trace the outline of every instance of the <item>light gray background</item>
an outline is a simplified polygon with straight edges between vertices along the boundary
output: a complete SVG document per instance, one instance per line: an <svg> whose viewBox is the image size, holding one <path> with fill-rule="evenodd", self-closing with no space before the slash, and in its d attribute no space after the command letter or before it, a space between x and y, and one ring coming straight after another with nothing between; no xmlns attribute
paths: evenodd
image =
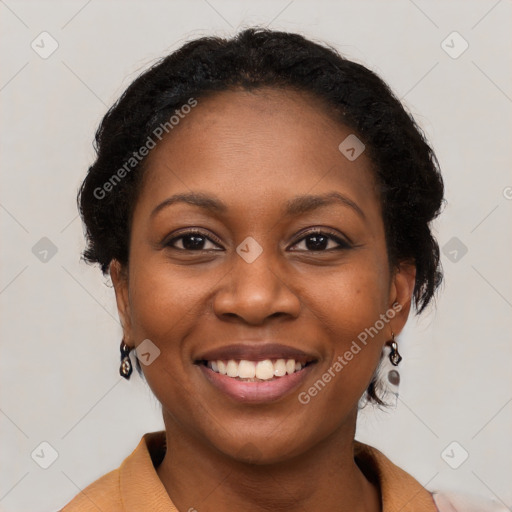
<svg viewBox="0 0 512 512"><path fill-rule="evenodd" d="M230 35L248 25L259 24L300 33L332 44L349 57L374 69L387 81L419 121L436 150L444 174L448 204L435 227L442 248L446 281L435 312L410 322L400 341L402 386L396 409L384 412L368 408L359 419L358 438L377 447L429 489L452 489L481 494L512 507L512 455L511 316L512 308L510 215L512 210L511 141L512 80L510 23L511 1L271 1L249 2L214 0L125 2L109 1L28 2L0 0L1 66L0 84L2 166L0 200L1 257L0 284L1 329L0 462L0 509L4 511L51 511L61 507L89 483L114 468L134 449L143 433L163 428L159 404L135 372L128 383L118 375L120 330L113 291L98 269L78 261L84 242L75 202L76 190L94 156L91 142L96 128L107 108L146 66L191 38L208 34ZM58 42L58 49L45 60L31 48L32 41L47 52L51 40L40 41L45 30ZM58 250L44 262L32 249L45 236ZM46 440L59 455L47 470L30 458L33 451L49 462L50 449L39 444ZM464 42L449 35L456 30L470 46L459 58L452 58L441 46L444 39L453 55ZM450 468L462 459L465 449L470 457L457 469ZM440 456L453 440L457 442L444 457Z"/></svg>

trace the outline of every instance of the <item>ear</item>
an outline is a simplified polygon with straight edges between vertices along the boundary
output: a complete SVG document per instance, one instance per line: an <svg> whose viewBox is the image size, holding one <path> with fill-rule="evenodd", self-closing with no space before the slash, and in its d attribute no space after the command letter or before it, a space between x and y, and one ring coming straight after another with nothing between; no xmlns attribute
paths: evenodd
<svg viewBox="0 0 512 512"><path fill-rule="evenodd" d="M117 260L113 259L109 266L110 275L114 286L118 312L123 330L123 335L125 343L133 347L133 343L130 343L132 326L131 325L131 318L128 281L128 273L126 268Z"/></svg>
<svg viewBox="0 0 512 512"><path fill-rule="evenodd" d="M407 262L401 262L396 268L395 273L392 278L389 300L389 307L395 310L396 314L390 323L394 334L397 335L401 332L405 325L409 315L411 307L416 275L416 267L413 263Z"/></svg>

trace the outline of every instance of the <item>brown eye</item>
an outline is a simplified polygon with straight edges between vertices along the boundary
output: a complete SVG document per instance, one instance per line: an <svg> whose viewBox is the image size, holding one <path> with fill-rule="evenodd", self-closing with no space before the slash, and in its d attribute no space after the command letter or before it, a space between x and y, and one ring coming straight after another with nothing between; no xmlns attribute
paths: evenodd
<svg viewBox="0 0 512 512"><path fill-rule="evenodd" d="M184 233L177 237L175 237L164 245L168 247L179 250L195 251L208 250L221 250L211 239L201 232L197 231L190 231L185 233ZM181 247L175 245L181 243ZM210 248L207 244L211 244Z"/></svg>
<svg viewBox="0 0 512 512"><path fill-rule="evenodd" d="M320 252L332 250L346 249L350 248L350 244L333 234L321 231L315 231L309 233L300 240L294 246L304 243L303 248L298 250L315 251L320 251Z"/></svg>

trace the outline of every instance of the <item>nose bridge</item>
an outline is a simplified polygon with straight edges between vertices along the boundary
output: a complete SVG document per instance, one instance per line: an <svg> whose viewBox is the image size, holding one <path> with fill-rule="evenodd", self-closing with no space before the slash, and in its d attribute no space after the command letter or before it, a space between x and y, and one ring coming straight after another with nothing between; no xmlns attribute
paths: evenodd
<svg viewBox="0 0 512 512"><path fill-rule="evenodd" d="M297 296L288 287L284 277L279 270L283 268L279 264L277 251L268 245L269 237L264 240L262 236L259 243L255 238L248 236L236 247L230 262L231 270L227 277L228 281L217 293L214 302L214 308L218 315L235 315L249 322L261 323L266 317L280 313L294 316L298 314L300 303Z"/></svg>
<svg viewBox="0 0 512 512"><path fill-rule="evenodd" d="M260 285L268 291L272 291L269 287L274 288L277 280L274 258L272 252L269 248L260 251L253 247L247 248L247 243L244 250L240 245L237 251L237 255L233 259L233 270L236 275L236 281L245 286L250 284L251 287Z"/></svg>
<svg viewBox="0 0 512 512"><path fill-rule="evenodd" d="M259 242L251 236L247 236L236 248L236 254L233 254L232 268L234 285L239 294L254 294L271 295L277 293L279 287L283 284L278 282L278 271L275 264L275 251L270 246L270 242L269 237L258 237Z"/></svg>

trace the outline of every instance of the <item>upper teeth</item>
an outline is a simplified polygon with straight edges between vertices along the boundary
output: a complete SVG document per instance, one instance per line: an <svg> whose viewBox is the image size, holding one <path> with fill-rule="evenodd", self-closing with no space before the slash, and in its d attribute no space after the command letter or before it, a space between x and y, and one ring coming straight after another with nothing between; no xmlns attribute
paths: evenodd
<svg viewBox="0 0 512 512"><path fill-rule="evenodd" d="M291 374L302 369L305 365L292 359L278 359L274 361L269 359L261 361L239 360L230 360L226 361L222 360L208 361L206 365L215 372L235 378L250 379L270 380L274 377L280 377L287 374Z"/></svg>

